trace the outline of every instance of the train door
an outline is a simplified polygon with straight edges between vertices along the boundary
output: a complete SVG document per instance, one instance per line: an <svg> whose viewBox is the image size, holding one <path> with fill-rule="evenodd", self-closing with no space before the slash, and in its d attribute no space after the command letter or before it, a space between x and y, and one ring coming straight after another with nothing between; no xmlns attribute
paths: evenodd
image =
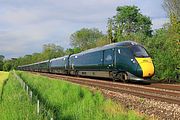
<svg viewBox="0 0 180 120"><path fill-rule="evenodd" d="M107 70L112 70L114 66L114 49L108 49L104 51L104 68Z"/></svg>
<svg viewBox="0 0 180 120"><path fill-rule="evenodd" d="M119 47L118 49L117 47L116 58L116 64L118 69L120 70L127 71L131 71L133 66L135 68L136 68L136 64L134 64L131 60L133 57L132 53L126 48L124 47Z"/></svg>
<svg viewBox="0 0 180 120"><path fill-rule="evenodd" d="M127 61L128 63L128 58L126 54L127 54L125 49L127 48L121 47L117 49L117 67L121 69L121 70L125 70L126 71L128 67L127 64L128 66Z"/></svg>

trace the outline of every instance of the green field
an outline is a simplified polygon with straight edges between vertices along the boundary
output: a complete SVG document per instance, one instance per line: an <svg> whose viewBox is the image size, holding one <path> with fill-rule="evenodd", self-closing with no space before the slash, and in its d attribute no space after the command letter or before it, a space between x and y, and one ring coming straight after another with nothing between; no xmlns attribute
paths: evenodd
<svg viewBox="0 0 180 120"><path fill-rule="evenodd" d="M5 79L6 81L9 75L9 73L7 72L0 71L0 96L1 98L2 88L5 81Z"/></svg>
<svg viewBox="0 0 180 120"><path fill-rule="evenodd" d="M61 80L52 79L45 77L28 73L22 72L17 72L20 77L28 84L33 91L35 93L39 95L40 101L44 101L42 102L47 106L45 107L54 111L54 119L69 120L142 120L147 119L147 118L141 115L140 115L133 111L124 109L122 106L104 98L101 94L100 92L93 93L91 92L86 88L81 87L78 85L72 84L68 82Z"/></svg>
<svg viewBox="0 0 180 120"><path fill-rule="evenodd" d="M31 102L26 93L20 85L19 81L15 79L14 75L11 72L8 79L8 81L4 84L2 98L0 101L0 119L3 120L33 120L42 119L42 116L40 115L37 116L36 111L36 105L31 103ZM3 75L1 71L1 77L0 75L1 81L2 84L2 80L6 79L8 75L8 73L3 73Z"/></svg>

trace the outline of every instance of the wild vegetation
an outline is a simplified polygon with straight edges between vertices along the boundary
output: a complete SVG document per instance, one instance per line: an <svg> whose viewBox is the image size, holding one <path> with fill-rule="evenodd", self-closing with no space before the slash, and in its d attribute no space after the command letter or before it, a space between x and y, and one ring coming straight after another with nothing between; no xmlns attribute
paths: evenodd
<svg viewBox="0 0 180 120"><path fill-rule="evenodd" d="M170 82L173 81L180 81L180 65L180 18L179 14L180 8L179 6L180 4L179 0L165 0L163 5L166 11L168 16L169 16L170 22L165 24L164 27L153 31L151 27L152 23L149 17L142 14L137 6L121 6L117 7L115 16L110 17L107 21L107 34L103 34L101 31L96 28L83 28L73 33L70 37L72 48L65 50L60 46L53 44L44 45L42 53L35 53L31 55L26 55L23 57L18 58L4 61L4 65L3 66L4 70L9 70L15 68L19 65L22 65L35 62L49 59L54 57L58 57L71 54L80 52L87 49L102 46L113 42L117 42L127 40L132 40L140 43L145 46L148 52L149 52L153 59L155 67L155 74L154 79L159 80L166 80ZM0 59L0 69L2 69L2 63Z"/></svg>
<svg viewBox="0 0 180 120"><path fill-rule="evenodd" d="M15 78L11 72L8 79L6 82L6 84L4 84L2 98L0 101L0 119L5 120L26 120L24 119L31 120L36 120L44 118L40 115L37 115L36 112L36 104L32 104L26 93L20 85L19 81L15 79ZM1 79L1 74L0 77Z"/></svg>
<svg viewBox="0 0 180 120"><path fill-rule="evenodd" d="M2 90L3 86L5 82L8 78L9 73L8 72L4 72L0 71L0 96L1 98Z"/></svg>
<svg viewBox="0 0 180 120"><path fill-rule="evenodd" d="M139 115L133 111L129 110L128 111L126 110L118 104L115 103L110 100L105 99L99 92L93 93L86 88L81 87L78 85L73 84L68 82L49 78L24 72L17 72L20 77L28 84L33 91L33 92L37 93L40 99L40 101L43 101L46 105L46 107L54 111L54 119L71 120L142 120L147 118L143 117L145 116Z"/></svg>
<svg viewBox="0 0 180 120"><path fill-rule="evenodd" d="M4 56L2 55L0 55L0 71L4 70L3 69L3 62Z"/></svg>

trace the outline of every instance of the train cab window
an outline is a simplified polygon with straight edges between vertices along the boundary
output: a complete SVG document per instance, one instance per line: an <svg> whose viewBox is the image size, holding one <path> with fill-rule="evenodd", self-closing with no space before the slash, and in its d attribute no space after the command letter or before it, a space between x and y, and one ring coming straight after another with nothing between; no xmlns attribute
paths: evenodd
<svg viewBox="0 0 180 120"><path fill-rule="evenodd" d="M144 50L146 49L141 46L137 45L133 45L132 47L131 45L131 49L133 53L136 57L149 57L149 56L146 50Z"/></svg>

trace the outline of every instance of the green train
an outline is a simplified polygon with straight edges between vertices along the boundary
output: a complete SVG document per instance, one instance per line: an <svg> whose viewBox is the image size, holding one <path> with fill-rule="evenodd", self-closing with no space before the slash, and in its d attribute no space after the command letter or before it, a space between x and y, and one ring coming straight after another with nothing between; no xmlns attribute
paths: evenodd
<svg viewBox="0 0 180 120"><path fill-rule="evenodd" d="M141 45L135 42L131 41L123 41L125 42L120 42L111 44L96 48L87 50L77 54L74 54L53 59L27 65L19 66L18 69L21 70L33 71L42 72L47 72L59 74L65 74L79 76L85 76L94 77L109 78L113 79L115 81L125 81L129 80L142 81L149 81L150 79L154 74L154 66L151 58L144 47Z"/></svg>

